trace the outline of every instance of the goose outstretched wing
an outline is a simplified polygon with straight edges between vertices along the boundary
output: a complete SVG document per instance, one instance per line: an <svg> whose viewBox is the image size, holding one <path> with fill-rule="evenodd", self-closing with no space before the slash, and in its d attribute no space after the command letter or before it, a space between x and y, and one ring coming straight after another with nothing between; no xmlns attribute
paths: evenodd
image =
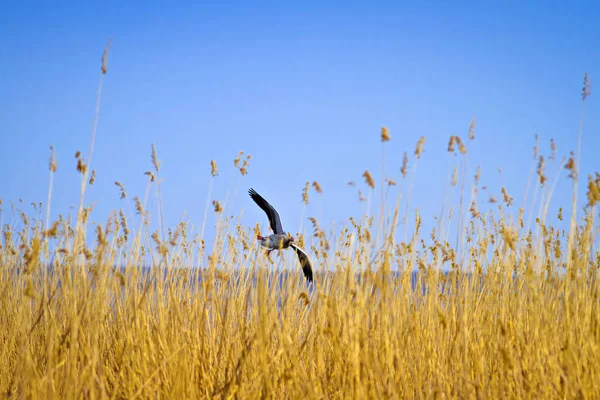
<svg viewBox="0 0 600 400"><path fill-rule="evenodd" d="M309 259L307 255L301 248L296 245L292 243L290 246L295 250L299 259L304 274L306 278L309 282L313 282L313 276L312 267Z"/></svg>
<svg viewBox="0 0 600 400"><path fill-rule="evenodd" d="M276 209L261 196L252 188L248 191L250 196L259 207L267 214L271 228L275 234L284 234L284 232L280 217Z"/></svg>

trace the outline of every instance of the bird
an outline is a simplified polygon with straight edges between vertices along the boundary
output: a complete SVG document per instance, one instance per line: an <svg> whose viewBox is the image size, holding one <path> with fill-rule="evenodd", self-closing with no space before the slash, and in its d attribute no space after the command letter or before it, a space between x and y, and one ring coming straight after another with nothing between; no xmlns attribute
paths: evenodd
<svg viewBox="0 0 600 400"><path fill-rule="evenodd" d="M296 238L285 233L279 214L275 208L252 188L249 188L249 194L252 199L266 214L268 218L270 226L274 233L269 236L262 236L258 235L257 238L262 246L268 248L266 255L269 256L272 251L276 249L285 249L291 247L296 253L301 264L304 275L308 282L313 282L313 276L312 267L308 255L299 247L294 243Z"/></svg>

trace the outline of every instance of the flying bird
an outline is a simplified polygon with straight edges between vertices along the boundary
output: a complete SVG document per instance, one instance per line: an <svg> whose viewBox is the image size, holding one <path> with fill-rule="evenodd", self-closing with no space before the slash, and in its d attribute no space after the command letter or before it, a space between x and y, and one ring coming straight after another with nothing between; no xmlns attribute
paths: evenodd
<svg viewBox="0 0 600 400"><path fill-rule="evenodd" d="M295 250L301 264L304 275L309 282L313 281L312 267L309 259L306 253L294 243L295 238L285 233L279 214L276 209L254 190L251 188L248 193L254 201L267 215L270 226L274 233L269 236L256 236L262 246L268 248L267 257L274 249L284 249L290 247Z"/></svg>

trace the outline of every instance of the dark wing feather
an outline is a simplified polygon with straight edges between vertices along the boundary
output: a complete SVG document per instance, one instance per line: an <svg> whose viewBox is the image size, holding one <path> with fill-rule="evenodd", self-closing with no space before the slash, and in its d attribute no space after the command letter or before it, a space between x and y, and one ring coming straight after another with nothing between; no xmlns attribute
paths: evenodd
<svg viewBox="0 0 600 400"><path fill-rule="evenodd" d="M278 213L274 207L270 204L261 196L255 191L251 188L249 191L249 195L262 210L267 214L271 228L275 234L284 234L284 232L280 217Z"/></svg>
<svg viewBox="0 0 600 400"><path fill-rule="evenodd" d="M300 248L294 244L291 244L290 247L291 247L295 250L297 254L303 270L303 272L306 278L309 282L313 282L313 276L312 267L309 259L306 253Z"/></svg>

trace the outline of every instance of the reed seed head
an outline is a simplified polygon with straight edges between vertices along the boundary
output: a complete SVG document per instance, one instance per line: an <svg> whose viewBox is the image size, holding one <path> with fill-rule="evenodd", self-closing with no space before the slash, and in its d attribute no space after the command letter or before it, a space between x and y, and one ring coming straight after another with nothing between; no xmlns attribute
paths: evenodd
<svg viewBox="0 0 600 400"><path fill-rule="evenodd" d="M306 205L310 204L309 203L309 194L310 182L307 181L302 191L302 202Z"/></svg>
<svg viewBox="0 0 600 400"><path fill-rule="evenodd" d="M600 200L600 174L596 173L595 179L590 175L588 175L588 188L587 192L588 206L593 208Z"/></svg>
<svg viewBox="0 0 600 400"><path fill-rule="evenodd" d="M457 143L459 148L459 152L462 154L466 154L467 153L467 149L460 138L461 137L456 136L456 143Z"/></svg>
<svg viewBox="0 0 600 400"><path fill-rule="evenodd" d="M83 174L86 172L87 168L87 167L84 162L83 158L79 158L77 164L77 171Z"/></svg>
<svg viewBox="0 0 600 400"><path fill-rule="evenodd" d="M299 296L298 295L298 299L302 301L305 306L309 305L310 304L310 300L308 294L305 292L301 292Z"/></svg>
<svg viewBox="0 0 600 400"><path fill-rule="evenodd" d="M591 83L589 79L589 78L587 71L584 75L584 81L582 91L582 101L585 101L586 98L591 95Z"/></svg>
<svg viewBox="0 0 600 400"><path fill-rule="evenodd" d="M251 158L251 157L249 154L243 162L242 165L239 169L239 170L242 175L246 175L247 173L247 169L249 166L249 161Z"/></svg>
<svg viewBox="0 0 600 400"><path fill-rule="evenodd" d="M455 151L456 136L452 135L449 140L448 147L448 152L452 153L456 152Z"/></svg>
<svg viewBox="0 0 600 400"><path fill-rule="evenodd" d="M477 205L475 201L471 201L469 209L473 218L477 218L480 215L477 209Z"/></svg>
<svg viewBox="0 0 600 400"><path fill-rule="evenodd" d="M514 199L508 193L505 187L502 187L502 191L503 197L504 202L509 206L512 204Z"/></svg>
<svg viewBox="0 0 600 400"><path fill-rule="evenodd" d="M404 179L406 177L407 173L408 157L406 152L404 152L403 157L402 166L400 171Z"/></svg>
<svg viewBox="0 0 600 400"><path fill-rule="evenodd" d="M44 236L46 237L53 238L57 237L58 229L59 225L59 221L57 220L56 222L55 220L51 227L44 232Z"/></svg>
<svg viewBox="0 0 600 400"><path fill-rule="evenodd" d="M241 159L241 156L245 153L242 151L240 151L237 155L235 159L234 160L234 166L237 168L239 168L239 164Z"/></svg>
<svg viewBox="0 0 600 400"><path fill-rule="evenodd" d="M117 181L116 180L115 184L118 188L119 187L121 195L120 194L120 199L125 199L127 196L126 191L122 183L121 183Z"/></svg>
<svg viewBox="0 0 600 400"><path fill-rule="evenodd" d="M323 194L322 189L320 185L317 181L314 181L313 184L312 184L315 190L318 194Z"/></svg>
<svg viewBox="0 0 600 400"><path fill-rule="evenodd" d="M51 153L50 158L49 165L49 169L52 173L56 172L57 168L57 162L55 156L55 151L53 146L50 146Z"/></svg>
<svg viewBox="0 0 600 400"><path fill-rule="evenodd" d="M544 186L545 183L547 178L544 174L545 165L545 161L543 155L540 155L538 164L537 169L537 174L541 185Z"/></svg>
<svg viewBox="0 0 600 400"><path fill-rule="evenodd" d="M150 182L154 182L155 180L155 176L152 171L147 171L143 174L149 176Z"/></svg>
<svg viewBox="0 0 600 400"><path fill-rule="evenodd" d="M127 235L129 234L129 230L127 224L127 220L125 215L122 209L121 209L119 213L120 221L124 234Z"/></svg>
<svg viewBox="0 0 600 400"><path fill-rule="evenodd" d="M108 56L110 48L112 42L112 38L111 38L106 45L102 56L101 63L101 70L102 74L106 74L108 69Z"/></svg>
<svg viewBox="0 0 600 400"><path fill-rule="evenodd" d="M388 130L385 126L381 128L381 140L382 142L386 142L390 140L391 138L389 134L389 132Z"/></svg>
<svg viewBox="0 0 600 400"><path fill-rule="evenodd" d="M507 226L503 226L501 230L501 233L504 240L507 245L511 250L515 250L518 237L518 234L511 228Z"/></svg>
<svg viewBox="0 0 600 400"><path fill-rule="evenodd" d="M214 177L218 175L217 165L215 161L216 160L211 160L211 175Z"/></svg>
<svg viewBox="0 0 600 400"><path fill-rule="evenodd" d="M569 170L570 172L569 177L576 180L577 174L575 160L575 156L573 151L570 151L570 156L566 164L565 165L565 169Z"/></svg>
<svg viewBox="0 0 600 400"><path fill-rule="evenodd" d="M136 214L143 215L144 215L145 211L142 205L141 201L138 196L135 196L133 199L135 203L136 213Z"/></svg>
<svg viewBox="0 0 600 400"><path fill-rule="evenodd" d="M161 164L159 159L158 158L156 148L154 144L155 143L152 143L151 148L151 159L152 163L155 168L156 172L159 172Z"/></svg>
<svg viewBox="0 0 600 400"><path fill-rule="evenodd" d="M367 169L363 174L362 176L364 177L366 182L372 189L375 187L375 183L373 178L369 171Z"/></svg>
<svg viewBox="0 0 600 400"><path fill-rule="evenodd" d="M218 200L213 200L212 205L213 203L215 213L221 213L223 210L223 208L221 204Z"/></svg>
<svg viewBox="0 0 600 400"><path fill-rule="evenodd" d="M417 143L415 151L415 155L417 159L419 159L424 150L425 136L422 136Z"/></svg>
<svg viewBox="0 0 600 400"><path fill-rule="evenodd" d="M457 180L458 166L455 166L454 170L453 171L451 182L451 184L454 188L455 184L456 186Z"/></svg>
<svg viewBox="0 0 600 400"><path fill-rule="evenodd" d="M534 161L537 157L538 159L539 149L539 134L535 134L535 142L536 142L533 149L533 157Z"/></svg>
<svg viewBox="0 0 600 400"><path fill-rule="evenodd" d="M363 202L364 200L365 202L366 198L363 194L361 190L359 190L358 193L359 201Z"/></svg>
<svg viewBox="0 0 600 400"><path fill-rule="evenodd" d="M457 144L460 153L462 154L466 154L467 150L459 136L453 135L450 138L448 145L448 152L455 153L455 147Z"/></svg>
<svg viewBox="0 0 600 400"><path fill-rule="evenodd" d="M476 118L474 117L471 122L469 127L468 136L470 140L473 140L475 138L475 134L474 130L475 126Z"/></svg>

